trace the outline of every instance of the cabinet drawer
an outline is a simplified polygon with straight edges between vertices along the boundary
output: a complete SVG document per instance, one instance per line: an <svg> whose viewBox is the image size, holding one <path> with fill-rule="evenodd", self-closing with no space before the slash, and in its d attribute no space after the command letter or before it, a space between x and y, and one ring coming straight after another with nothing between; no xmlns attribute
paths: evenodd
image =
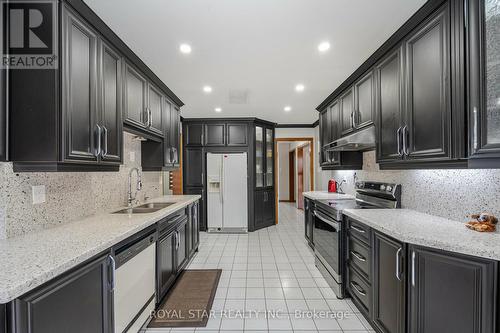
<svg viewBox="0 0 500 333"><path fill-rule="evenodd" d="M360 241L353 237L349 237L348 255L349 263L356 267L364 276L368 280L370 280L371 254L371 249L364 244Z"/></svg>
<svg viewBox="0 0 500 333"><path fill-rule="evenodd" d="M368 283L366 283L364 279L352 268L354 267L349 266L349 270L348 289L352 297L363 309L366 313L370 313L370 306L369 306L371 298L371 288Z"/></svg>
<svg viewBox="0 0 500 333"><path fill-rule="evenodd" d="M370 228L367 226L357 221L350 218L348 220L349 222L348 227L349 235L357 238L366 243L366 245L370 246Z"/></svg>

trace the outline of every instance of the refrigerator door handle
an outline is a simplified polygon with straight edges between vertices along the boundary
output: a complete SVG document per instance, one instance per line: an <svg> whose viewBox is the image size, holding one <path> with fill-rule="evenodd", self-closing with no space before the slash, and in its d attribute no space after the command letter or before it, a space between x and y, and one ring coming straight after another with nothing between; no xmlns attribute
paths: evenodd
<svg viewBox="0 0 500 333"><path fill-rule="evenodd" d="M224 181L223 183L224 175L224 159L222 155L221 157L220 176L219 184L220 188L219 187L220 199L221 203L225 202L224 201Z"/></svg>

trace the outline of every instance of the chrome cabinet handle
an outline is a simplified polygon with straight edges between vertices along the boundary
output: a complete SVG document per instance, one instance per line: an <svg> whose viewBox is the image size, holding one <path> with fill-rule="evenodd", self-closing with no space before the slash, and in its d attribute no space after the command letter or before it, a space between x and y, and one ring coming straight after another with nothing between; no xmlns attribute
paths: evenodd
<svg viewBox="0 0 500 333"><path fill-rule="evenodd" d="M116 262L113 256L111 255L110 254L109 258L111 265L112 280L111 283L111 291L114 291L115 287L116 269Z"/></svg>
<svg viewBox="0 0 500 333"><path fill-rule="evenodd" d="M400 254L402 250L402 248L399 248L396 253L396 278L400 281L401 281L400 264Z"/></svg>
<svg viewBox="0 0 500 333"><path fill-rule="evenodd" d="M101 143L101 126L100 126L96 124L96 128L97 132L96 136L97 140L96 144L97 144L96 150L94 155L97 157L97 156L101 155L102 150Z"/></svg>
<svg viewBox="0 0 500 333"><path fill-rule="evenodd" d="M358 259L358 260L362 262L366 262L366 258L361 255L358 253L354 251L350 251L351 255L352 255Z"/></svg>
<svg viewBox="0 0 500 333"><path fill-rule="evenodd" d="M149 127L152 127L153 126L152 113L151 109L148 108L149 112Z"/></svg>
<svg viewBox="0 0 500 333"><path fill-rule="evenodd" d="M351 118L351 127L354 128L355 126L354 115L354 111L352 111L350 116Z"/></svg>
<svg viewBox="0 0 500 333"><path fill-rule="evenodd" d="M350 282L351 287L358 293L363 296L366 296L366 292L362 289L358 288L358 285L354 282Z"/></svg>
<svg viewBox="0 0 500 333"><path fill-rule="evenodd" d="M180 246L180 234L178 230L177 232L177 238L176 236L177 240L177 245L176 249L178 250Z"/></svg>
<svg viewBox="0 0 500 333"><path fill-rule="evenodd" d="M178 153L177 148L174 147L173 149L174 155L174 162L173 162L174 164L179 162L178 159Z"/></svg>
<svg viewBox="0 0 500 333"><path fill-rule="evenodd" d="M319 214L317 211L314 211L314 216L316 217L322 221L326 223L333 228L338 232L341 230L341 225L338 223L336 223L327 219Z"/></svg>
<svg viewBox="0 0 500 333"><path fill-rule="evenodd" d="M108 129L104 126L102 126L104 137L104 148L101 154L103 156L101 157L106 157L108 154Z"/></svg>
<svg viewBox="0 0 500 333"><path fill-rule="evenodd" d="M403 155L401 147L401 133L402 127L400 126L397 131L397 152L400 157L404 156Z"/></svg>
<svg viewBox="0 0 500 333"><path fill-rule="evenodd" d="M415 283L416 277L415 267L416 255L414 251L412 253L412 274L411 278L412 282L412 286L415 287Z"/></svg>
<svg viewBox="0 0 500 333"><path fill-rule="evenodd" d="M478 109L479 108L475 107L473 109L473 147L474 151L477 151L478 147L479 136L478 135Z"/></svg>
<svg viewBox="0 0 500 333"><path fill-rule="evenodd" d="M365 230L360 228L353 225L351 225L351 228L356 231L360 233L364 233L366 232Z"/></svg>
<svg viewBox="0 0 500 333"><path fill-rule="evenodd" d="M408 136L409 132L408 130L408 126L405 125L403 128L402 132L403 138L403 151L404 155L408 156L409 154L409 148L408 144L409 140Z"/></svg>

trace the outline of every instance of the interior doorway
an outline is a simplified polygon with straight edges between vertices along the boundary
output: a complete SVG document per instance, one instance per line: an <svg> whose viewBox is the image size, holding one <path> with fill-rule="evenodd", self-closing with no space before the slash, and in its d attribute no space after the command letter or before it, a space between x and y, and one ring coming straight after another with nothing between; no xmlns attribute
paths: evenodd
<svg viewBox="0 0 500 333"><path fill-rule="evenodd" d="M275 170L278 170L275 174L275 184L277 184L276 207L278 207L278 202L288 202L293 203L296 208L303 209L303 194L301 193L314 190L314 138L303 137L299 138L276 138Z"/></svg>

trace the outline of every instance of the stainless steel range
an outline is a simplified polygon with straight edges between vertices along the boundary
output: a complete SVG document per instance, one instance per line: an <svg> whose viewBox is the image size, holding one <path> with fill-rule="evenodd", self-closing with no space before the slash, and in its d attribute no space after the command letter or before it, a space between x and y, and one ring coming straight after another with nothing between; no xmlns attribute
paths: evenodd
<svg viewBox="0 0 500 333"><path fill-rule="evenodd" d="M338 298L343 298L345 293L344 278L345 239L346 241L345 226L342 216L342 211L346 209L389 209L401 207L401 185L395 184L365 181L361 181L355 183L355 188L356 192L355 199L349 200L316 200L314 212L314 225L313 234L315 245L315 249L316 265L322 274L336 294Z"/></svg>

